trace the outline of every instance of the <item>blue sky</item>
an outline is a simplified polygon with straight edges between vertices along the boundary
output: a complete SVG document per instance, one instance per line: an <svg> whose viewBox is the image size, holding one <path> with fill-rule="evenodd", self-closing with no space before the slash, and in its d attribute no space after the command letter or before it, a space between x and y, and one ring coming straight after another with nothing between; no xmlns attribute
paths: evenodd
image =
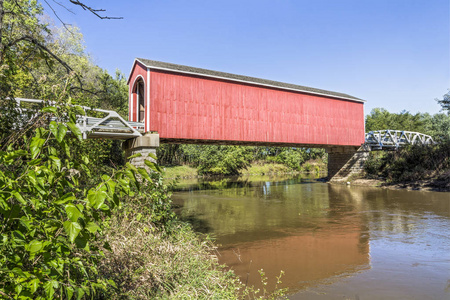
<svg viewBox="0 0 450 300"><path fill-rule="evenodd" d="M92 56L96 64L112 73L117 69L128 75L134 59L139 57L303 85L345 93L367 100L364 108L367 115L374 107L383 107L392 112L406 111L437 113L441 109L434 99L442 97L450 87L450 0L214 0L138 0L134 1L112 0L84 0L86 4L105 9L108 16L122 16L123 20L101 20L79 8L70 6L75 14L66 13L57 6L61 18L69 23L80 27L86 42L87 50Z"/></svg>

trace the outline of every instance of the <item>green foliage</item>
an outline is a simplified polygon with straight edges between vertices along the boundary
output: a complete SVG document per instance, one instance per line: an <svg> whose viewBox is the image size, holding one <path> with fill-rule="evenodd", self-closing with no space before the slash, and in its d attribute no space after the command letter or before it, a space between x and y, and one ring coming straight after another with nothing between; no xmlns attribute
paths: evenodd
<svg viewBox="0 0 450 300"><path fill-rule="evenodd" d="M110 280L98 276L97 266L109 245L104 242L103 233L113 210L119 206L121 198L134 195L138 200L142 196L141 187L153 188L157 183L146 184L138 182L136 173L143 174L145 169L137 169L130 166L111 175L103 175L96 184L89 188L80 184L81 173L89 177L89 159L82 155L77 159L70 150L66 151L68 131L80 138L78 131L74 130L74 123L70 122L66 123L52 122L48 130L42 127L37 128L31 138L24 137L22 146L14 148L12 143L6 151L0 151L0 217L1 221L0 236L0 292L5 297L25 299L81 298L91 296L115 283ZM153 209L151 217L156 222L165 221L167 208L162 202L166 200L162 194L154 191L154 197L159 199L157 204L162 210Z"/></svg>
<svg viewBox="0 0 450 300"><path fill-rule="evenodd" d="M371 112L366 118L365 124L366 128L366 132L370 131L387 129L398 130L413 131L431 135L436 140L444 140L450 138L450 115L441 113L432 115L425 113L418 113L413 115L406 111L402 111L401 113L391 113L384 109L376 108L371 111Z"/></svg>
<svg viewBox="0 0 450 300"><path fill-rule="evenodd" d="M240 170L249 167L252 156L252 153L250 147L232 146L219 146L216 145L212 146L204 146L200 154L199 159L201 162L197 173L205 175L235 175L239 174Z"/></svg>
<svg viewBox="0 0 450 300"><path fill-rule="evenodd" d="M0 99L4 99L15 95L16 91L30 84L34 80L27 70L36 66L39 60L48 58L48 54L40 49L37 45L44 43L48 33L47 25L42 23L39 19L43 12L42 6L37 1L19 0L6 0L1 3L4 13L1 20L0 33L1 37L0 42Z"/></svg>
<svg viewBox="0 0 450 300"><path fill-rule="evenodd" d="M366 118L365 124L366 128L366 132L370 131L387 129L396 130L415 131L424 133L424 123L423 116L419 113L413 115L407 111L403 111L397 114L388 112L385 108L374 108Z"/></svg>
<svg viewBox="0 0 450 300"><path fill-rule="evenodd" d="M284 165L292 170L302 171L302 164L307 160L315 160L324 161L326 157L325 149L317 149L273 147L255 147L229 146L187 145L167 144L161 146L157 151L158 159L158 163L166 166L170 166L187 164L198 168L199 175L235 175L241 173L248 167L250 163L256 163L260 164L267 163L271 164L275 163Z"/></svg>
<svg viewBox="0 0 450 300"><path fill-rule="evenodd" d="M427 146L412 146L400 149L399 151L385 152L372 152L368 160L365 165L365 171L370 176L385 178L389 182L411 182L421 180L431 180L436 184L442 181L444 185L448 185L450 181L450 139L435 145Z"/></svg>
<svg viewBox="0 0 450 300"><path fill-rule="evenodd" d="M437 142L444 141L450 139L450 115L442 113L438 113L431 116L428 114L424 114L425 132L433 137Z"/></svg>
<svg viewBox="0 0 450 300"><path fill-rule="evenodd" d="M448 91L443 97L442 99L436 99L441 106L442 106L442 110L447 111L450 115L450 91Z"/></svg>
<svg viewBox="0 0 450 300"><path fill-rule="evenodd" d="M276 156L268 156L267 159L268 161L272 161L283 164L294 170L301 170L302 166L302 164L306 161L307 157L307 153L306 153L305 149L297 148L282 148L282 150L278 152Z"/></svg>

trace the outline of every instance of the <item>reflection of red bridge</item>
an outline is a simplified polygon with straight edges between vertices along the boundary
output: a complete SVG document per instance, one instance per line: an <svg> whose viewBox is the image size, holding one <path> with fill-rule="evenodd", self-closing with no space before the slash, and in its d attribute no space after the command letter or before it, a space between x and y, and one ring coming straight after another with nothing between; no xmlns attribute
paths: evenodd
<svg viewBox="0 0 450 300"><path fill-rule="evenodd" d="M348 148L354 152L364 141L364 119L363 100L345 94L256 78L136 58L129 79L130 92L129 107L129 121L144 122L146 132L158 132L160 141L170 143L212 143L250 145L266 145L333 148L340 147L339 153L348 152ZM142 148L147 142L128 142L128 149Z"/></svg>

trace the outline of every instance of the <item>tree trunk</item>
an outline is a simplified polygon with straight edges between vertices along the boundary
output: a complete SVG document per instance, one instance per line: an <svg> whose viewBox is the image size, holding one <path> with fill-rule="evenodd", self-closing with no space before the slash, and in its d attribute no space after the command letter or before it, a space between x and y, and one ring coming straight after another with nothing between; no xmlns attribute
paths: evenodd
<svg viewBox="0 0 450 300"><path fill-rule="evenodd" d="M3 30L3 19L4 13L3 4L4 0L0 0L0 61L2 60L3 56L3 42L2 38Z"/></svg>

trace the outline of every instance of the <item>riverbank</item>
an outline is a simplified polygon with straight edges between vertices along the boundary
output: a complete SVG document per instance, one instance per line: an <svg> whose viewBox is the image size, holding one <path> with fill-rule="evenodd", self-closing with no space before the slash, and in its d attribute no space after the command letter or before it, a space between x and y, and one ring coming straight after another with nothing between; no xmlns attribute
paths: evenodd
<svg viewBox="0 0 450 300"><path fill-rule="evenodd" d="M347 181L354 185L376 186L393 189L401 189L450 192L450 141L444 141L435 145L423 146L413 146L390 152L375 151L371 152L369 157L365 164L365 170L363 174L355 175L351 176Z"/></svg>
<svg viewBox="0 0 450 300"><path fill-rule="evenodd" d="M311 160L304 163L300 169L293 169L285 165L277 163L260 161L254 162L246 169L243 169L240 174L244 176L253 175L268 175L285 174L318 173L322 173L327 170L326 164L319 161ZM165 179L174 179L178 177L183 179L194 178L198 178L205 177L198 174L198 169L185 165L181 166L163 167Z"/></svg>
<svg viewBox="0 0 450 300"><path fill-rule="evenodd" d="M362 174L361 177L350 179L343 181L335 181L330 184L340 184L357 186L374 187L389 189L402 190L400 189L423 191L450 192L450 173L445 177L441 176L441 177L435 179L419 180L406 182L394 182L396 183L388 182L383 179L375 179L364 177Z"/></svg>

